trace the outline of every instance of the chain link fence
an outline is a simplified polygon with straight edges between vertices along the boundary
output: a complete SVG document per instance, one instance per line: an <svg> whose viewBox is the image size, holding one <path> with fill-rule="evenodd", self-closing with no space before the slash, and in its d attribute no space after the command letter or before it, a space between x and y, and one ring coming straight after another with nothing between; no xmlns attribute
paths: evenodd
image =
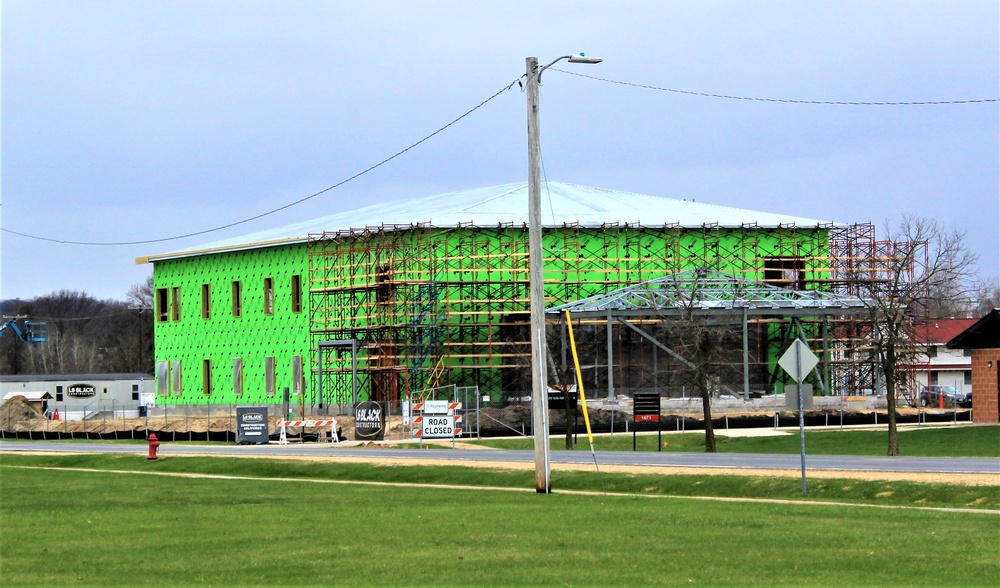
<svg viewBox="0 0 1000 588"><path fill-rule="evenodd" d="M144 408L112 402L96 402L82 410L68 410L66 405L50 403L40 407L12 399L0 406L0 438L41 439L61 439L144 440L153 432L160 441L203 441L236 442L236 408L244 404L166 405ZM499 400L483 394L475 387L467 388L448 386L425 395L425 399L460 402L462 438L533 435L530 394L508 396ZM664 430L691 431L704 430L702 399L686 397L676 398L661 397L661 420L659 424L633 422L631 395L618 395L613 398L597 397L586 399L592 430L599 433ZM786 408L782 396L770 396L748 400L725 396L712 399L713 426L717 429L796 427L798 423L797 412ZM806 427L833 426L884 425L887 421L885 399L874 396L860 397L814 397L814 408L805 412ZM902 407L897 412L897 423L904 424L972 422L972 409ZM582 405L573 411L549 410L550 434L585 433ZM406 425L400 407L386 406L387 440L413 440L413 414ZM272 441L277 441L282 419L288 416L281 405L268 405L269 433ZM325 440L329 438L329 427L291 429L290 434L301 440ZM353 416L349 405L335 417L348 439L353 437ZM298 407L292 406L293 418L300 418ZM330 418L306 413L305 417Z"/></svg>

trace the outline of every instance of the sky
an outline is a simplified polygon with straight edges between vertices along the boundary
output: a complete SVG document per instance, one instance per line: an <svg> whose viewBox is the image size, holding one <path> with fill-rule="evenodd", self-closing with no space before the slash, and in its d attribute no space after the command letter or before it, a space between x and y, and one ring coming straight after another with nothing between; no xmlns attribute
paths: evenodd
<svg viewBox="0 0 1000 588"><path fill-rule="evenodd" d="M134 264L138 256L164 253L380 202L527 180L526 96L514 81L525 73L525 57L536 56L543 63L579 51L605 60L597 65L558 64L544 74L541 89L541 145L545 179L840 222L874 222L879 229L909 213L964 231L983 278L1000 275L1000 107L997 102L909 106L847 106L725 99L618 84L575 76L571 72L640 85L698 93L791 100L880 102L1000 99L1000 11L995 0L907 1L502 1L95 1L4 0L0 6L2 201L0 223L5 230L61 241L130 242L168 238L239 222L341 183L433 133L499 92L495 98L405 154L334 189L277 213L226 229L178 240L114 246L65 244L0 232L0 299L31 298L66 289L105 299L124 299L127 290L150 275L153 266Z"/></svg>

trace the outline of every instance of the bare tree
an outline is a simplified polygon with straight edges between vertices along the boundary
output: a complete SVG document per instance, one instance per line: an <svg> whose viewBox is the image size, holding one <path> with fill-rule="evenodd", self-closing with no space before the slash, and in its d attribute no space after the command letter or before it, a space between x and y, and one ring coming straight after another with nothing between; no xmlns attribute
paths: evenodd
<svg viewBox="0 0 1000 588"><path fill-rule="evenodd" d="M945 229L938 221L906 214L897 224L886 223L887 232L883 250L873 257L871 264L853 270L851 278L857 286L862 297L867 300L870 313L874 359L885 381L888 416L888 456L900 455L896 423L897 394L902 378L899 369L907 356L916 350L912 343L915 323L928 315L928 300L931 293L950 292L957 298L968 297L970 275L976 263L976 257L966 246L964 232Z"/></svg>
<svg viewBox="0 0 1000 588"><path fill-rule="evenodd" d="M978 318L984 316L992 310L1000 307L1000 279L993 277L994 278L982 280L977 286L975 299L976 303L973 313L973 318Z"/></svg>
<svg viewBox="0 0 1000 588"><path fill-rule="evenodd" d="M718 351L722 349L726 330L720 327L709 323L707 317L699 317L689 314L684 317L678 330L682 350L690 363L692 368L696 388L701 396L705 429L705 452L717 452L714 430L711 401L714 390L709 367L716 362Z"/></svg>
<svg viewBox="0 0 1000 588"><path fill-rule="evenodd" d="M147 279L142 282L132 285L126 293L126 300L129 305L137 307L147 308L151 309L153 304L153 277L148 275Z"/></svg>
<svg viewBox="0 0 1000 588"><path fill-rule="evenodd" d="M702 400L703 417L705 428L705 452L716 452L717 448L712 419L712 398L724 378L719 371L725 364L726 349L732 349L733 325L722 316L699 312L699 303L702 297L702 279L706 274L706 269L699 268L694 281L678 280L672 283L672 296L676 299L679 316L663 316L664 338L677 354L674 358L693 385Z"/></svg>
<svg viewBox="0 0 1000 588"><path fill-rule="evenodd" d="M22 373L24 361L23 353L25 344L14 335L3 332L0 338L0 373L7 374L17 374ZM22 315L26 314L25 308L26 302L20 299L0 300L0 316L11 315Z"/></svg>
<svg viewBox="0 0 1000 588"><path fill-rule="evenodd" d="M26 368L29 373L87 373L95 370L100 342L97 333L101 319L111 312L108 302L100 301L80 291L61 290L48 295L34 298L26 306L27 314L47 323L48 338L46 342L28 347Z"/></svg>
<svg viewBox="0 0 1000 588"><path fill-rule="evenodd" d="M153 277L149 275L145 281L132 285L126 294L129 312L134 313L117 331L119 348L121 352L116 357L116 361L123 365L128 366L129 371L146 372L151 371L151 365L154 354L154 328L153 317L154 289Z"/></svg>
<svg viewBox="0 0 1000 588"><path fill-rule="evenodd" d="M954 287L949 284L943 284L938 288L928 291L924 304L927 318L935 319L956 318L968 318L974 314L977 301L974 295L958 297Z"/></svg>
<svg viewBox="0 0 1000 588"><path fill-rule="evenodd" d="M40 374L114 372L150 372L153 355L153 316L151 309L153 298L152 277L130 288L126 295L128 302L113 300L98 300L83 292L63 290L28 300L14 300L0 301L0 306L5 314L23 315L47 324L48 340L40 343L24 344L12 336L0 338L0 372L10 374L35 373Z"/></svg>

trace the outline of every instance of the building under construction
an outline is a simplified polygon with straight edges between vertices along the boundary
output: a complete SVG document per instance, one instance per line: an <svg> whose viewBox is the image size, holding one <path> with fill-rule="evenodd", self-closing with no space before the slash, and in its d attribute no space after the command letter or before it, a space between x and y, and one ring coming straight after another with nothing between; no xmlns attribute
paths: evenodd
<svg viewBox="0 0 1000 588"><path fill-rule="evenodd" d="M475 386L492 398L527 395L529 387L527 184L512 184L376 205L179 252L139 258L154 265L158 391L166 403L278 402L286 387L306 405L348 404L359 397L393 402L414 391L442 385ZM892 259L869 223L850 225L548 181L542 189L545 306L549 308L696 267L791 289L853 294L852 273L856 268L877 269ZM589 394L607 394L601 345L609 339L616 348L616 392L656 389L664 394L680 394L669 377L669 361L657 363L643 339L623 328L606 334L597 320L579 327ZM824 339L830 366L824 393L854 393L880 388L867 355L865 323L857 317L825 321L803 321L809 338ZM774 365L789 337L781 320L755 319L751 329L752 377L726 387L744 393L766 394L780 388L782 381ZM558 326L551 326L550 356L560 358Z"/></svg>

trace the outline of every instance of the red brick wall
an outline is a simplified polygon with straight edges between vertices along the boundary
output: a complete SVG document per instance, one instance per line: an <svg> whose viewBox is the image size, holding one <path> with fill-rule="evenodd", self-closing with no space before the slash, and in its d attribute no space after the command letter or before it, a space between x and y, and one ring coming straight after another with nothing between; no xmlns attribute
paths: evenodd
<svg viewBox="0 0 1000 588"><path fill-rule="evenodd" d="M998 403L998 365L1000 365L1000 349L972 349L972 356L973 421L977 423L1000 423L1000 407Z"/></svg>

